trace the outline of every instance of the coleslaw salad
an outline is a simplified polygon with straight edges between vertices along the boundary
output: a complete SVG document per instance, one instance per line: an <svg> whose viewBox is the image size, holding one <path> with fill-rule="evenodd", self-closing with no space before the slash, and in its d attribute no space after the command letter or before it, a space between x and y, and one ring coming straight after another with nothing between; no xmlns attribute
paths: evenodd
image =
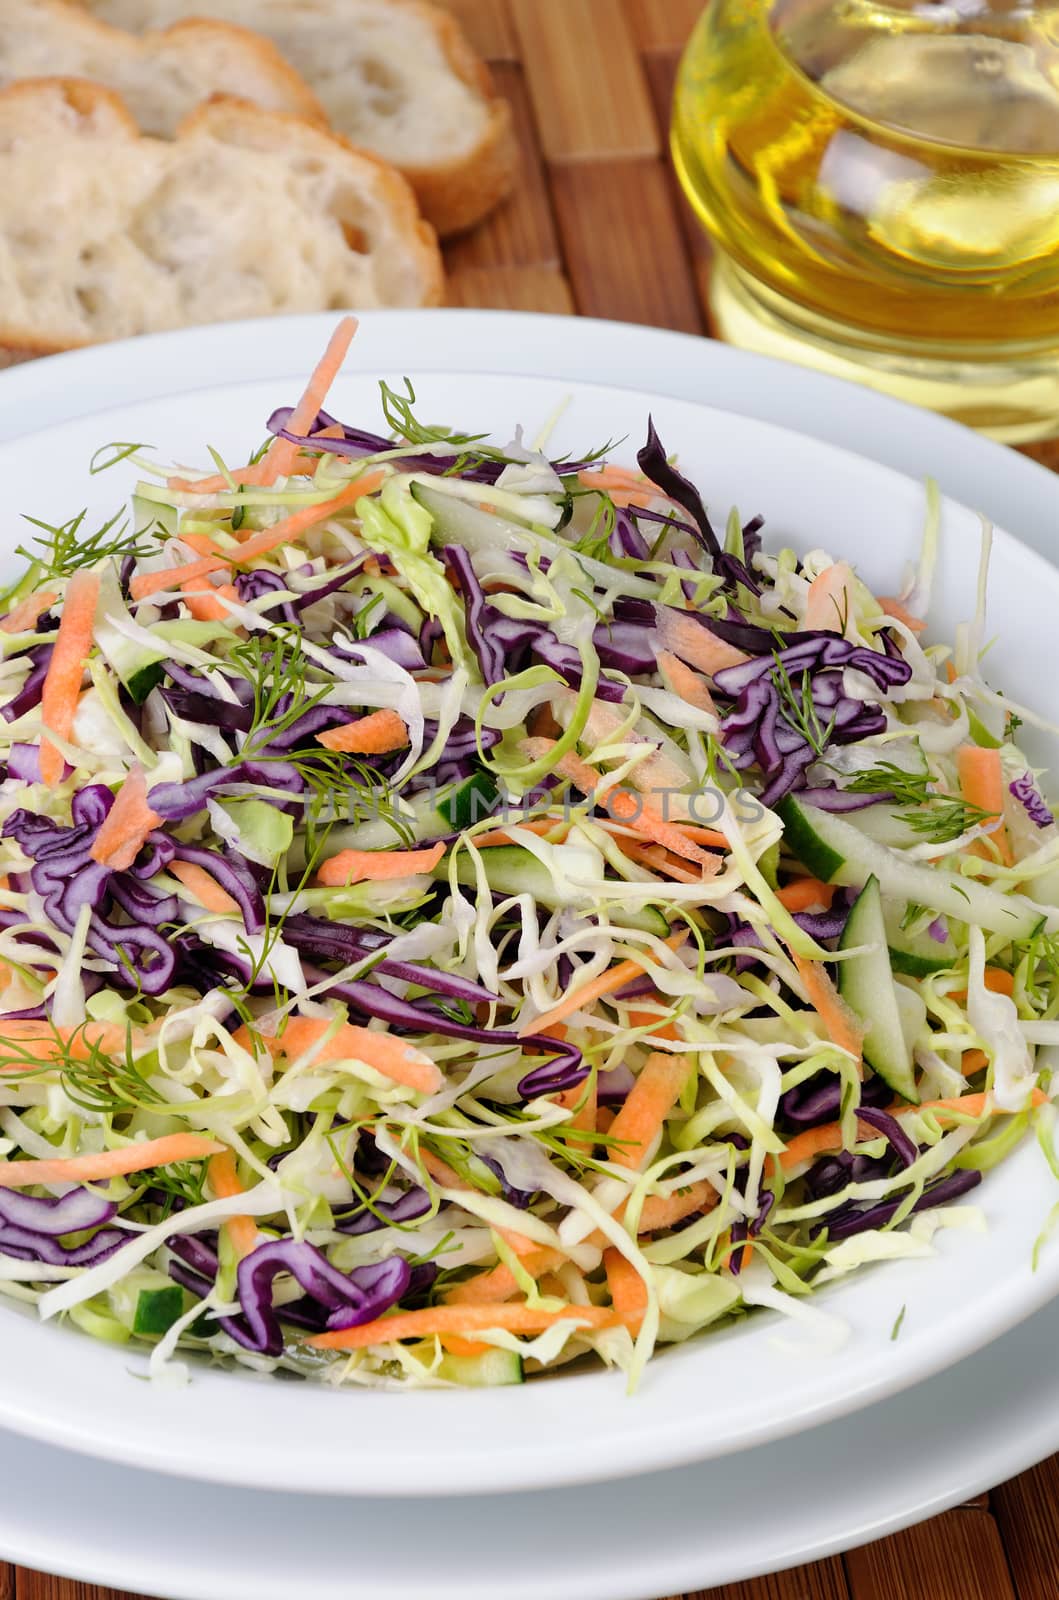
<svg viewBox="0 0 1059 1600"><path fill-rule="evenodd" d="M979 612L948 646L923 643L936 533L929 515L922 564L894 598L873 596L839 556L762 552L759 525L730 517L723 537L651 428L634 473L601 449L573 462L419 422L413 397L382 388L388 437L340 424L321 408L354 329L345 322L297 406L275 413L258 460L207 475L154 468L134 444L107 448L95 468L131 457L144 471L129 526L43 528L2 618L0 977L0 1272L5 1290L106 1340L151 1339L160 1372L177 1346L359 1384L509 1383L590 1353L636 1378L653 1349L763 1304L803 1316L811 1289L870 1261L924 1253L939 1220L975 1221L960 1198L1034 1126L1052 1160L1049 1049L1059 1041L1059 833L1015 736L1022 717L982 676L988 536L984 533Z"/></svg>

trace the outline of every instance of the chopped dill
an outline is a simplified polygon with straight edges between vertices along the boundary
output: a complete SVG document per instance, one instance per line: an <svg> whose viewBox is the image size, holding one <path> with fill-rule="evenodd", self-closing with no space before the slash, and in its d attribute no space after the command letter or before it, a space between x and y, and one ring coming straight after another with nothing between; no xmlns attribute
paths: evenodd
<svg viewBox="0 0 1059 1600"><path fill-rule="evenodd" d="M18 546L15 553L38 568L44 577L55 579L66 578L81 569L95 566L105 560L131 556L138 560L147 554L149 547L130 542L128 521L120 511L93 533L85 534L83 528L87 513L87 508L65 523L56 526L26 514L23 519L43 532L31 541L39 550Z"/></svg>
<svg viewBox="0 0 1059 1600"><path fill-rule="evenodd" d="M17 1041L4 1041L0 1048L0 1071L6 1079L32 1078L53 1072L58 1072L68 1098L89 1112L112 1115L156 1107L164 1103L163 1097L148 1081L142 1065L133 1057L131 1029L127 1032L124 1053L110 1055L98 1043L88 1038L86 1024L67 1036L55 1027L53 1039L48 1041L49 1059L42 1061L41 1041L37 1038L21 1047Z"/></svg>
<svg viewBox="0 0 1059 1600"><path fill-rule="evenodd" d="M872 793L888 796L902 810L903 818L913 830L934 842L947 842L957 838L978 824L992 820L994 814L959 798L937 793L927 772L910 772L889 761L882 761L873 767L857 773L847 784L847 788L856 793Z"/></svg>

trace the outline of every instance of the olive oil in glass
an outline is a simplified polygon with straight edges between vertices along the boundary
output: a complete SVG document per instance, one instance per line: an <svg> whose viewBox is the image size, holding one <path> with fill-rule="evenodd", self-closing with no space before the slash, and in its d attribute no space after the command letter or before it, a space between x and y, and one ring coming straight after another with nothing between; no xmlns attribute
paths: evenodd
<svg viewBox="0 0 1059 1600"><path fill-rule="evenodd" d="M712 0L691 38L678 77L671 139L680 180L718 247L710 294L716 332L734 344L809 364L948 414L1012 443L1059 433L1059 7L966 0L892 0Z"/></svg>

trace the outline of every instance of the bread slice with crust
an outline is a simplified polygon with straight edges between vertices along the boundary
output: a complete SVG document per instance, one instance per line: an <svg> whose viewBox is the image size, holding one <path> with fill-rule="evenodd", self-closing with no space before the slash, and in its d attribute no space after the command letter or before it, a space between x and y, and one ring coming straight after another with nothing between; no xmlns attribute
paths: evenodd
<svg viewBox="0 0 1059 1600"><path fill-rule="evenodd" d="M0 92L0 345L41 353L163 329L273 313L437 304L443 274L434 233L418 214L413 194L401 176L381 161L299 118L231 100L215 100L192 113L169 142L141 134L127 107L115 93L79 79L23 81Z"/></svg>
<svg viewBox="0 0 1059 1600"><path fill-rule="evenodd" d="M356 144L374 150L398 167L413 184L425 215L443 235L458 231L478 220L510 191L518 161L508 103L496 93L487 66L477 58L453 16L420 0L81 0L97 17L132 30L163 27L190 13L254 28L272 40L319 97L336 131Z"/></svg>
<svg viewBox="0 0 1059 1600"><path fill-rule="evenodd" d="M198 105L218 94L238 96L269 110L293 113L323 124L327 115L311 90L270 41L243 28L213 20L184 20L162 31L137 35L114 27L63 0L2 0L0 7L0 87L28 78L59 76L93 80L120 94L143 132L173 138L178 126Z"/></svg>

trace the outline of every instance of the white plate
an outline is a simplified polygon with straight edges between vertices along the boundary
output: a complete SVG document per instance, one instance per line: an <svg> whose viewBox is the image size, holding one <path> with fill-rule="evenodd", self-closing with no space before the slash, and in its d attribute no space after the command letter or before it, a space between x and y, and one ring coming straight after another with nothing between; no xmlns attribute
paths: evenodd
<svg viewBox="0 0 1059 1600"><path fill-rule="evenodd" d="M281 1600L308 1593L316 1600L541 1600L654 1600L779 1570L862 1544L930 1516L1023 1470L1059 1446L1059 1309L1052 1307L930 1383L842 1421L731 1458L637 1479L512 1497L415 1502L290 1496L173 1480L108 1464L93 1464L34 1442L0 1433L0 1557L92 1582L180 1600Z"/></svg>
<svg viewBox="0 0 1059 1600"><path fill-rule="evenodd" d="M200 1372L185 1391L147 1387L129 1378L139 1359L8 1312L0 1320L0 1423L54 1443L157 1470L262 1487L382 1495L481 1493L587 1481L656 1469L748 1447L833 1418L921 1380L1005 1331L1059 1289L1059 1251L1048 1252L1039 1273L1030 1272L1031 1245L1055 1196L1053 1180L1029 1144L978 1192L991 1226L986 1237L945 1235L937 1260L889 1266L827 1291L819 1300L849 1320L854 1334L842 1352L826 1357L777 1351L775 1322L766 1316L668 1353L650 1368L637 1399L625 1400L620 1379L600 1372L473 1394L342 1394L217 1372ZM890 591L917 550L924 506L922 487L884 467L766 423L662 397L548 379L434 373L420 381L420 412L510 436L516 422L538 423L564 393L572 397L553 442L561 450L628 433L630 458L651 408L667 450L676 450L722 519L731 500L766 514L772 538L827 546L856 560L869 582ZM15 371L2 381L0 396L29 420L58 382L65 422L0 448L0 467L34 513L53 520L88 505L92 514L112 511L127 469L88 480L84 468L94 448L110 439L145 439L180 459L202 461L207 440L232 459L258 441L269 410L296 395L298 379L323 341L325 320L157 339ZM744 404L759 384L801 423L813 405L864 417L861 433L874 441L883 425L927 438L938 475L951 480L986 451L996 476L1009 484L1008 510L1030 507L1025 530L1043 541L1059 508L1059 484L1027 464L954 428L838 384L674 336L647 336L666 357L693 349L704 392L727 394L733 373L745 372ZM1015 696L1030 700L1059 672L1059 638L1053 628L1059 573L1016 542L998 534L989 625L1000 634L990 670ZM414 346L441 348L438 322L461 353L476 342L450 334L484 327L513 366L550 320L432 316L370 319L356 348L359 367L419 373ZM951 502L945 508L935 621L941 634L972 612L979 525L974 515ZM190 346L213 372L239 373L250 336L284 343L275 379L263 380L260 350L242 382L101 410L115 384L122 400L153 391L143 349L187 386ZM378 417L373 371L341 378L333 396L336 413L371 422ZM421 1448L424 1437L445 1440L444 1470ZM611 339L643 346L643 330L609 329ZM891 1343L889 1331L902 1304L908 1309L902 1339ZM561 324L568 347L584 337L580 323ZM10 498L5 547L17 542Z"/></svg>

